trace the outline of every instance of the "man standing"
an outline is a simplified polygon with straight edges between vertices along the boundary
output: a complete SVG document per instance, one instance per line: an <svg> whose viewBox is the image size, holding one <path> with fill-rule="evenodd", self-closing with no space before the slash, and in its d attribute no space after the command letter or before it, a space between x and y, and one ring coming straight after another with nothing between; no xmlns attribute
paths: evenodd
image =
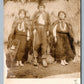
<svg viewBox="0 0 84 84"><path fill-rule="evenodd" d="M41 47L42 61L43 66L46 67L47 67L46 57L47 55L46 56L47 46L47 35L49 35L49 24L50 20L49 22L49 16L47 12L45 10L45 5L41 3L41 4L38 5L38 11L34 14L33 21L34 35L34 41L33 45L34 49L34 65L35 65L39 64L37 63L38 51L39 47Z"/></svg>

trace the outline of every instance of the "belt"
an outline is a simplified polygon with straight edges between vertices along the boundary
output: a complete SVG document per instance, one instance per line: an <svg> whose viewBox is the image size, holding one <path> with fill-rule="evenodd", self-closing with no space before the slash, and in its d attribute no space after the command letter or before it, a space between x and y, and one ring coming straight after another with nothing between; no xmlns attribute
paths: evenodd
<svg viewBox="0 0 84 84"><path fill-rule="evenodd" d="M68 32L58 32L56 33L64 34L68 34Z"/></svg>
<svg viewBox="0 0 84 84"><path fill-rule="evenodd" d="M21 36L26 36L27 38L27 35L21 34L15 34Z"/></svg>

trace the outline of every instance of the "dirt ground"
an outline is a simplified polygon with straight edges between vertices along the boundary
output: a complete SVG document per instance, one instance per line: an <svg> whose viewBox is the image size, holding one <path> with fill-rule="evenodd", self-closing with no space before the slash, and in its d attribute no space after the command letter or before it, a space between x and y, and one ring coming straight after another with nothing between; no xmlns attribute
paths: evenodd
<svg viewBox="0 0 84 84"><path fill-rule="evenodd" d="M80 63L74 63L70 62L67 66L63 66L58 63L49 64L47 68L45 68L41 65L37 66L39 67L34 66L31 64L26 64L25 62L24 67L14 67L8 71L8 78L44 78L48 76L58 75L63 74L70 74L78 72L80 72ZM77 79L79 76L78 74Z"/></svg>
<svg viewBox="0 0 84 84"><path fill-rule="evenodd" d="M43 67L42 64L39 64L38 67L37 67L32 64L26 62L24 63L24 67L19 67L21 66L17 67L15 65L15 67L8 69L8 76L6 77L11 78L45 78L50 76L59 75L63 74L63 75L67 74L80 73L80 61L79 58L80 60L80 56L79 55L77 59L79 60L79 61L76 61L75 63L71 61L70 61L68 65L64 66L63 67L60 63L54 62L52 64L48 64L48 67L46 68ZM4 44L4 51L7 53L6 45L8 44ZM78 78L81 76L79 75L73 75L77 78ZM76 48L77 49L78 49L77 45Z"/></svg>

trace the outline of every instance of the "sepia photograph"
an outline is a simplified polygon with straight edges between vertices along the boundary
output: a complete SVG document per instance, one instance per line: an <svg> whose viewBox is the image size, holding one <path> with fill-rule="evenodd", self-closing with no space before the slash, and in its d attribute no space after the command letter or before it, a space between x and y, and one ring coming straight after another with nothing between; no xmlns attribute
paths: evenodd
<svg viewBox="0 0 84 84"><path fill-rule="evenodd" d="M80 69L81 63L81 0L3 0L4 4L4 51L4 74L5 78L10 79L14 79L14 78L18 79L25 78L23 79L29 78L38 79L44 79L53 78L51 79L58 78L81 78L80 73L81 75L81 67Z"/></svg>

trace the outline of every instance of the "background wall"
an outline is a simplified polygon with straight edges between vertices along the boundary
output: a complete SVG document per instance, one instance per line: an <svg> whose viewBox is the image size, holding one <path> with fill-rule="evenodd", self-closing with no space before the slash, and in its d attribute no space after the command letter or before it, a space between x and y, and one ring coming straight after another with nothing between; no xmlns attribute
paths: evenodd
<svg viewBox="0 0 84 84"><path fill-rule="evenodd" d="M51 23L55 21L57 19L57 15L60 10L62 10L66 12L67 16L66 20L71 24L72 24L74 35L75 42L80 41L80 0L68 0L70 1L64 0L57 0L55 1L45 2L46 7L46 11L49 12L49 13L51 17L50 16L51 22ZM13 22L15 18L18 14L18 11L22 8L23 8L27 11L27 15L31 14L30 15L31 19L34 13L37 9L37 6L38 4L34 2L26 3L24 5L19 2L9 1L4 5L4 40L5 42L8 41L8 37L11 31L12 25Z"/></svg>

